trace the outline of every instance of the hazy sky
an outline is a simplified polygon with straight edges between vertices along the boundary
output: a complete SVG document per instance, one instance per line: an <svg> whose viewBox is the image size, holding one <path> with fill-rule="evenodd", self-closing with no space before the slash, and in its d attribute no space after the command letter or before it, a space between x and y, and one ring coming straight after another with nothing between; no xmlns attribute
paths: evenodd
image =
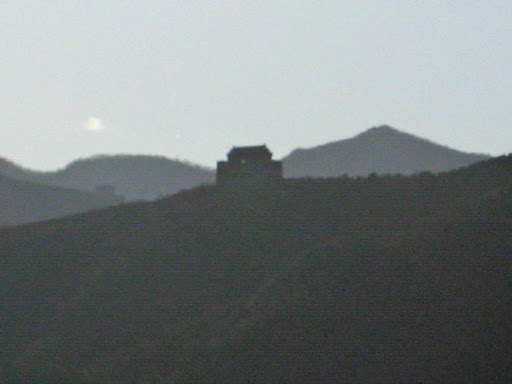
<svg viewBox="0 0 512 384"><path fill-rule="evenodd" d="M278 158L298 147L308 147L352 136L368 128L385 123L402 130L463 150L497 155L512 152L512 1L502 0L307 1L303 0L234 1L190 0L182 1L0 0L0 133L0 155L35 169L59 168L75 158L108 153L132 153L159 154L212 166L233 145L267 143Z"/></svg>

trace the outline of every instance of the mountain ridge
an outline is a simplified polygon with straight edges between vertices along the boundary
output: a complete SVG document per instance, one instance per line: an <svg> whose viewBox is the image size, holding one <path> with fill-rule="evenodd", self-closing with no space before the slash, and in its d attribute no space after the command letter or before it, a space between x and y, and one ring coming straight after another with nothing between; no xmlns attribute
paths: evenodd
<svg viewBox="0 0 512 384"><path fill-rule="evenodd" d="M485 155L467 154L410 134L395 129L387 125L371 128L352 138L336 141L308 149L297 149L283 159L284 176L288 178L310 177L366 176L370 174L402 174L407 175L425 171L440 172L459 168L489 158ZM59 170L47 172L35 171L21 167L10 161L0 158L0 173L15 179L62 188L68 188L90 192L113 193L123 196L126 201L150 201L204 184L214 183L216 174L213 170L183 161L171 160L162 156L138 155L128 155L99 155L89 158L76 160ZM22 213L11 210L11 214L20 216L15 222L25 222ZM55 213L63 211L54 204L52 209ZM76 212L67 208L64 212ZM43 217L54 217L49 213Z"/></svg>
<svg viewBox="0 0 512 384"><path fill-rule="evenodd" d="M163 156L143 155L128 155L97 155L89 158L75 160L59 170L45 172L26 169L4 159L0 159L0 174L5 174L18 179L62 187L93 191L98 187L109 185L113 187L117 193L123 195L128 201L139 200L151 200L205 183L212 182L214 177L213 171L207 168L184 161L172 160Z"/></svg>
<svg viewBox="0 0 512 384"><path fill-rule="evenodd" d="M489 155L466 153L396 129L386 125L381 125L367 130L351 138L339 140L310 148L294 150L283 159L285 177L332 177L341 176L345 174L349 176L365 176L371 173L383 174L388 173L397 173L408 175L423 171L440 172L458 168L490 158Z"/></svg>
<svg viewBox="0 0 512 384"><path fill-rule="evenodd" d="M49 222L0 230L0 281L8 316L2 319L6 339L0 341L0 373L25 381L42 381L50 377L72 382L199 382L207 380L222 382L284 382L455 381L503 381L507 375L510 307L507 297L510 267L512 201L509 194L512 183L512 156L505 156L438 175L426 173L407 177L393 175L362 178L296 179L261 188L223 188L204 186L150 203L134 203Z"/></svg>

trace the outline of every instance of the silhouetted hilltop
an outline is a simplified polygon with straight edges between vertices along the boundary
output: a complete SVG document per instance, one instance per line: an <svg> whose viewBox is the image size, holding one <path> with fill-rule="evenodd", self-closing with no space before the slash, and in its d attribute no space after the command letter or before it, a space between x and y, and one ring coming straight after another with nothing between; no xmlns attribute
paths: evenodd
<svg viewBox="0 0 512 384"><path fill-rule="evenodd" d="M54 221L0 230L0 283L4 316L0 317L0 376L8 382L262 382L507 382L509 378L512 308L509 298L512 245L512 155L436 176L426 172L412 177L384 176L311 180L299 179L254 189L207 186L187 191L157 202L126 205Z"/></svg>
<svg viewBox="0 0 512 384"><path fill-rule="evenodd" d="M39 181L37 176L44 173L31 170L24 168L9 160L0 157L0 175L7 176L19 180L36 181L40 182Z"/></svg>
<svg viewBox="0 0 512 384"><path fill-rule="evenodd" d="M124 156L101 156L73 162L56 175L55 183L64 184L84 189L94 189L97 185L106 184L114 186L117 191L122 194L129 200L135 200L139 199L150 200L172 194L182 190L194 187L201 184L213 182L214 178L213 171L202 167L162 157L150 156L122 155Z"/></svg>
<svg viewBox="0 0 512 384"><path fill-rule="evenodd" d="M123 201L122 198L114 194L98 193L91 193L75 190L55 187L23 181L13 179L0 174L0 226L28 223L29 222L46 220L57 217L105 207L117 204Z"/></svg>
<svg viewBox="0 0 512 384"><path fill-rule="evenodd" d="M372 173L385 174L401 174L408 175L423 171L440 172L459 168L489 158L485 155L465 153L448 148L386 126L381 126L367 131L351 139L338 141L309 149L297 149L283 160L285 177L335 177L343 175L356 176L365 176ZM63 169L53 172L41 172L24 169L9 161L0 158L0 174L27 181L89 191L95 191L98 186L110 185L129 201L142 200L152 200L203 184L215 182L215 174L213 170L188 163L156 156L128 155L100 156L74 161Z"/></svg>
<svg viewBox="0 0 512 384"><path fill-rule="evenodd" d="M489 156L478 154L470 154L454 150L417 137L384 125L379 127L372 128L350 139L330 143L309 149L299 149L294 151L284 159L284 169L286 177L334 177L343 175L356 176L365 176L372 173L385 174L394 174L398 173L408 175L423 171L440 172L458 168L489 158Z"/></svg>
<svg viewBox="0 0 512 384"><path fill-rule="evenodd" d="M0 174L8 175L19 179L52 185L91 191L95 191L98 186L109 185L113 187L118 194L123 195L128 201L139 200L151 200L168 195L205 183L213 182L215 174L211 170L198 166L162 157L135 155L117 155L115 156L100 156L74 161L64 168L55 172L38 172L26 170L5 160L0 161Z"/></svg>

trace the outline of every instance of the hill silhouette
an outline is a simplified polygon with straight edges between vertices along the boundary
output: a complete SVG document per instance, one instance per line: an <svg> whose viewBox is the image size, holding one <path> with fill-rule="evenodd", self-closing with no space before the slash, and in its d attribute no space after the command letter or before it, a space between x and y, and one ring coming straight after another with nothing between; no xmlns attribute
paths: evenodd
<svg viewBox="0 0 512 384"><path fill-rule="evenodd" d="M205 186L152 203L131 204L53 221L0 230L0 280L5 317L1 316L0 376L9 382L263 382L506 382L509 378L512 304L509 299L512 243L512 155L436 176L425 172L415 176L381 176L312 180L293 180L253 189Z"/></svg>
<svg viewBox="0 0 512 384"><path fill-rule="evenodd" d="M365 176L372 173L385 174L401 174L408 175L423 171L440 172L458 168L487 159L488 155L470 154L454 150L397 130L388 126L380 126L369 130L351 139L334 142L309 149L296 149L283 159L285 178L309 177ZM145 200L153 200L204 184L214 182L216 174L213 170L188 163L157 156L127 155L100 156L74 161L64 168L53 172L42 172L25 169L5 159L0 159L0 174L22 180L62 187L93 191L99 186L106 185L112 186L118 194L123 195L128 201Z"/></svg>
<svg viewBox="0 0 512 384"><path fill-rule="evenodd" d="M103 193L90 193L77 190L55 187L23 181L16 180L5 176L0 175L0 226L13 225L37 221L47 220L53 218L105 207L121 203L123 199L115 194Z"/></svg>
<svg viewBox="0 0 512 384"><path fill-rule="evenodd" d="M136 155L116 155L114 156L100 156L74 161L64 168L53 172L41 172L24 169L6 160L0 160L0 173L9 176L22 180L69 188L79 189L89 191L95 191L98 186L109 185L113 187L117 193L124 196L128 201L141 200L151 200L202 184L214 181L214 174L211 170L198 166L175 160L171 160L164 157Z"/></svg>
<svg viewBox="0 0 512 384"><path fill-rule="evenodd" d="M489 158L489 156L477 154L470 154L454 150L397 130L391 127L385 125L372 128L350 139L342 140L326 144L310 149L297 149L284 158L284 169L285 177L333 177L345 175L354 176L365 176L372 173L385 174L397 174L410 175L421 171L442 172L466 166Z"/></svg>

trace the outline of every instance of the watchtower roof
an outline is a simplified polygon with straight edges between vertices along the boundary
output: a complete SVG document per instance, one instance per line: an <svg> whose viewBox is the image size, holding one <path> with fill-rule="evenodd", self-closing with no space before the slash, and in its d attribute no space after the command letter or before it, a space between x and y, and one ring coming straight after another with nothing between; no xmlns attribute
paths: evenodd
<svg viewBox="0 0 512 384"><path fill-rule="evenodd" d="M272 156L272 154L266 145L261 145L257 146L251 146L233 147L229 153L228 152L228 157L249 156L257 156L259 155Z"/></svg>

